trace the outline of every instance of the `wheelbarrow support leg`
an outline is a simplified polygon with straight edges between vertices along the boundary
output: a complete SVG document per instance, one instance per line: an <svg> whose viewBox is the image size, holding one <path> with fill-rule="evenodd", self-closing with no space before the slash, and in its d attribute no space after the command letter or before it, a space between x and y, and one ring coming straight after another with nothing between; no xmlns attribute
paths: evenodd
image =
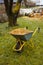
<svg viewBox="0 0 43 65"><path fill-rule="evenodd" d="M31 45L30 43L30 47L34 48L34 46L32 38L30 40Z"/></svg>

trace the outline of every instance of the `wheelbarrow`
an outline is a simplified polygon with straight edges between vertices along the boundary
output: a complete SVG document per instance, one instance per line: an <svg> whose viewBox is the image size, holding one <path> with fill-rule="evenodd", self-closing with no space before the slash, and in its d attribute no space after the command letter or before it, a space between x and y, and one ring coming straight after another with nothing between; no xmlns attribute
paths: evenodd
<svg viewBox="0 0 43 65"><path fill-rule="evenodd" d="M19 29L15 29L10 32L10 34L16 38L17 42L13 47L13 49L14 51L21 52L24 46L26 41L30 40L32 37L32 35L33 37L38 29L37 27L34 32L26 29L24 28L17 28Z"/></svg>

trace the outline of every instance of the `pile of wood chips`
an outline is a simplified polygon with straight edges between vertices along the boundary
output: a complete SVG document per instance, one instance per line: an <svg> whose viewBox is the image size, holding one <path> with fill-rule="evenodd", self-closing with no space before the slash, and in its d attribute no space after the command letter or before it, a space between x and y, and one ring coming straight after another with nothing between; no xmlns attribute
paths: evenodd
<svg viewBox="0 0 43 65"><path fill-rule="evenodd" d="M30 31L25 28L17 28L19 29L15 29L10 32L10 34L15 35L23 35L28 34L34 31Z"/></svg>
<svg viewBox="0 0 43 65"><path fill-rule="evenodd" d="M40 17L41 16L40 13L36 13L35 12L34 17Z"/></svg>

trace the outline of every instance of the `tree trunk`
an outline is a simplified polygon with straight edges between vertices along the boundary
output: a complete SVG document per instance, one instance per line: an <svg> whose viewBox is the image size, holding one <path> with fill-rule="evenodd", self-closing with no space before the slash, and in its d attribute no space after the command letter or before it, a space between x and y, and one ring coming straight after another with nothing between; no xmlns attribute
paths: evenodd
<svg viewBox="0 0 43 65"><path fill-rule="evenodd" d="M9 22L9 26L13 26L14 25L13 22L13 16L12 15L10 16L9 14L8 18Z"/></svg>
<svg viewBox="0 0 43 65"><path fill-rule="evenodd" d="M18 0L15 7L14 6L14 10L12 10L13 0L4 0L5 8L8 18L9 22L9 26L13 26L16 25L17 21L17 19L20 8L22 0Z"/></svg>
<svg viewBox="0 0 43 65"><path fill-rule="evenodd" d="M13 20L13 24L16 25L17 24L17 20L19 12L21 5L22 0L18 0L15 7L14 6L13 13L14 14L13 17L14 15Z"/></svg>
<svg viewBox="0 0 43 65"><path fill-rule="evenodd" d="M8 16L9 23L9 26L13 26L17 24L17 15L13 14L14 15Z"/></svg>

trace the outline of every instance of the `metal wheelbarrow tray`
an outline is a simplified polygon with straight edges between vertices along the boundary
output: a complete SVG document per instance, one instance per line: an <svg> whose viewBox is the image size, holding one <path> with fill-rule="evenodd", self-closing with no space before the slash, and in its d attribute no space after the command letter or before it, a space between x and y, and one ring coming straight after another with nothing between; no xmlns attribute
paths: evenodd
<svg viewBox="0 0 43 65"><path fill-rule="evenodd" d="M32 37L33 31L30 31L24 28L19 28L14 30L13 30L9 33L16 38L17 42L17 44L13 46L13 50L16 51L21 51L25 43L23 42L28 40ZM16 48L17 45L19 47L19 48ZM20 45L20 47L18 45L19 43Z"/></svg>

